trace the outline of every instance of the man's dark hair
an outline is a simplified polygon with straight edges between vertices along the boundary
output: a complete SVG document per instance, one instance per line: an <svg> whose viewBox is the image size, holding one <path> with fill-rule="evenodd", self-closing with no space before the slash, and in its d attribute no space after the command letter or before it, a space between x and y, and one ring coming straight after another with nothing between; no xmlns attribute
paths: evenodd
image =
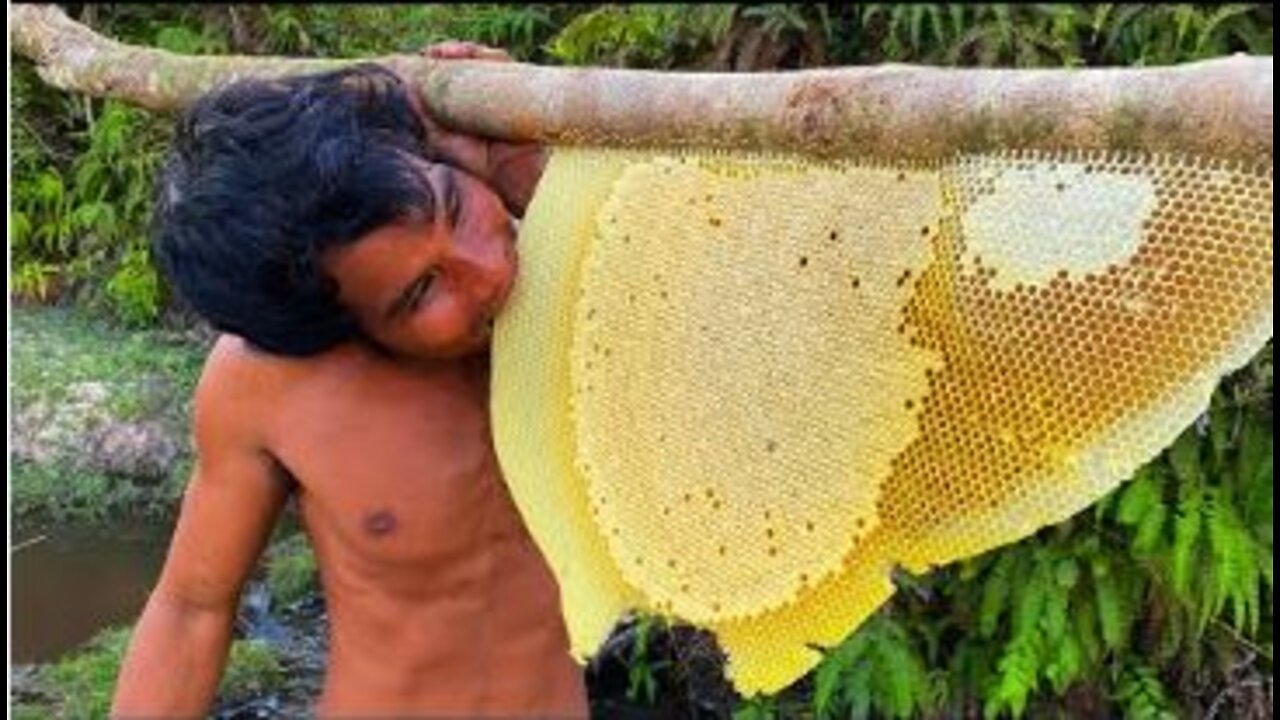
<svg viewBox="0 0 1280 720"><path fill-rule="evenodd" d="M292 356L312 355L359 335L353 316L338 304L336 282L321 270L322 251L352 241L417 209L431 217L434 197L410 159L425 153L425 128L411 106L405 86L394 73L377 65L363 64L328 73L275 80L251 80L234 83L201 98L178 121L175 143L158 186L152 246L159 265L188 303L217 329L237 334L265 351Z"/></svg>

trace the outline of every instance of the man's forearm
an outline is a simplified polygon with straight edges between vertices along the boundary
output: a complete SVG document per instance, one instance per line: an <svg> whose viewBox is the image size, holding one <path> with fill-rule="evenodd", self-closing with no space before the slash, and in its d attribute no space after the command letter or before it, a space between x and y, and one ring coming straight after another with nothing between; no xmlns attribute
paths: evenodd
<svg viewBox="0 0 1280 720"><path fill-rule="evenodd" d="M193 606L154 592L135 628L117 683L111 714L113 718L204 717L213 701L227 655L234 616L234 609L210 609Z"/></svg>

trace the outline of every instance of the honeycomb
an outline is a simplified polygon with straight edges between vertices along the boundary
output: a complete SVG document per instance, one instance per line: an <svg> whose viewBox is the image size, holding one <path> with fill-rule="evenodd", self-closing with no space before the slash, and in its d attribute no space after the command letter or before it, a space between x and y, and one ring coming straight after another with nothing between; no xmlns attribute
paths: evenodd
<svg viewBox="0 0 1280 720"><path fill-rule="evenodd" d="M520 232L521 277L494 334L493 417L497 452L515 501L557 577L575 657L589 657L628 608L659 613L712 630L729 656L729 675L742 693L778 691L815 666L819 648L838 643L893 593L890 570L899 565L920 572L1018 539L1089 506L1167 445L1205 408L1217 378L1246 361L1272 334L1272 168L1197 157L1012 151L910 165L858 160L823 161L745 153L629 151L556 149Z"/></svg>

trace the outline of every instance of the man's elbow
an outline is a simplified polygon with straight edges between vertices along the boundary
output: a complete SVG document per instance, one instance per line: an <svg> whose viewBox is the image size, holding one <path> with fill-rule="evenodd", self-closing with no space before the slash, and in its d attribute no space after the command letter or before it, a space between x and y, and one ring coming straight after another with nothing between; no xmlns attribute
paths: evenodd
<svg viewBox="0 0 1280 720"><path fill-rule="evenodd" d="M111 713L112 717L199 717L204 715L212 702L229 648L236 607L234 602L209 602L158 588L152 593L134 630L118 679Z"/></svg>
<svg viewBox="0 0 1280 720"><path fill-rule="evenodd" d="M227 587L220 583L204 583L196 581L186 581L179 586L172 583L166 583L163 579L153 590L147 601L148 608L154 604L176 614L192 617L226 616L228 619L234 615L239 603L239 589Z"/></svg>

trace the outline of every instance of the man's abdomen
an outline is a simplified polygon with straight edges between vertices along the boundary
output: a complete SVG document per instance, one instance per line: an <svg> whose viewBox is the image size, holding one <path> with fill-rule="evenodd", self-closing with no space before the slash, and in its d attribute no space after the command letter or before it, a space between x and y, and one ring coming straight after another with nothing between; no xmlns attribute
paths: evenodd
<svg viewBox="0 0 1280 720"><path fill-rule="evenodd" d="M528 535L504 487L495 483L467 517L458 519L475 538L469 550L445 558L426 552L431 561L412 571L399 561L383 566L365 557L353 557L338 543L321 541L316 543L330 614L330 662L320 712L335 715L370 714L421 715L587 717L583 670L571 659L554 577Z"/></svg>

